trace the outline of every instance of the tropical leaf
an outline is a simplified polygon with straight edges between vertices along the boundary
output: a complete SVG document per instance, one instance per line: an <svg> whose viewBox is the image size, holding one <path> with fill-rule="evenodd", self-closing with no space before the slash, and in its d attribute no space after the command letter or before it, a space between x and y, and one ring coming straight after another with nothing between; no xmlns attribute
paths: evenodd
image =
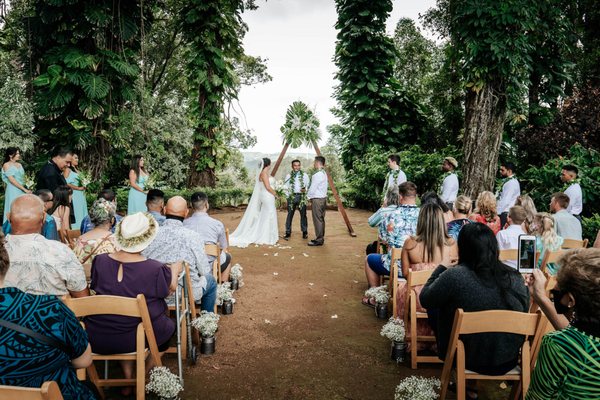
<svg viewBox="0 0 600 400"><path fill-rule="evenodd" d="M106 78L102 76L89 73L85 78L81 84L82 88L87 96L93 99L97 99L105 97L109 93L110 85Z"/></svg>
<svg viewBox="0 0 600 400"><path fill-rule="evenodd" d="M115 59L110 59L110 57L107 61L110 66L117 72L123 75L135 77L135 76L139 75L139 68L135 65L121 60Z"/></svg>
<svg viewBox="0 0 600 400"><path fill-rule="evenodd" d="M311 146L313 142L317 142L320 138L320 133L319 129L320 123L313 111L304 103L300 101L295 101L288 109L286 113L286 120L284 124L280 129L283 135L283 142L288 144L293 148L298 148L303 144Z"/></svg>
<svg viewBox="0 0 600 400"><path fill-rule="evenodd" d="M91 99L81 98L78 103L79 109L87 119L95 119L102 115L104 108L100 104L95 101Z"/></svg>
<svg viewBox="0 0 600 400"><path fill-rule="evenodd" d="M47 99L48 103L51 108L63 108L67 106L71 101L74 97L73 91L66 87L61 85L62 86L57 86L50 90L47 95Z"/></svg>
<svg viewBox="0 0 600 400"><path fill-rule="evenodd" d="M85 54L80 51L76 49L70 49L65 55L63 59L65 65L72 68L87 69L93 69L97 63L93 55Z"/></svg>

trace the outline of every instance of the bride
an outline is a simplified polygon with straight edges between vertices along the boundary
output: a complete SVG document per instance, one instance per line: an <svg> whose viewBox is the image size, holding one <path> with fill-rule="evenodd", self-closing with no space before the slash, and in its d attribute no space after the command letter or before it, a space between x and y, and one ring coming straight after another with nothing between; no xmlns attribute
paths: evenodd
<svg viewBox="0 0 600 400"><path fill-rule="evenodd" d="M260 172L256 180L255 186L247 208L239 225L230 237L230 245L243 248L252 243L274 245L278 240L278 231L277 212L275 203L276 193L271 185L275 178L270 177L270 170L271 160L268 158L263 158L259 166Z"/></svg>

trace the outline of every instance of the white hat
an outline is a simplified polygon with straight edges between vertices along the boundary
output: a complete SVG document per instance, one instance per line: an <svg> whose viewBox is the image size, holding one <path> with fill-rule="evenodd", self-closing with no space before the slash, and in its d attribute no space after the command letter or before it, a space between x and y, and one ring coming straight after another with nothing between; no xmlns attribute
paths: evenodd
<svg viewBox="0 0 600 400"><path fill-rule="evenodd" d="M115 232L115 238L121 250L130 253L139 253L149 246L155 238L158 232L158 223L151 214L139 212L138 213L126 216L121 221L117 226Z"/></svg>
<svg viewBox="0 0 600 400"><path fill-rule="evenodd" d="M444 160L448 162L450 164L455 168L459 167L458 166L458 163L456 159L453 157L445 157Z"/></svg>

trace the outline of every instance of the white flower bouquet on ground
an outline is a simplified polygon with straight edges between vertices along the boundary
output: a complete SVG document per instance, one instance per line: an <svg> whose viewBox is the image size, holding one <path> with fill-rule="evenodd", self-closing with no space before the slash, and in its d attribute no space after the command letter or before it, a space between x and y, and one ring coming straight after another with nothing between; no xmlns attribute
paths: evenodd
<svg viewBox="0 0 600 400"><path fill-rule="evenodd" d="M191 326L198 330L202 337L211 337L215 334L218 329L218 323L220 319L220 316L212 312L202 311L199 317L196 318L191 321Z"/></svg>
<svg viewBox="0 0 600 400"><path fill-rule="evenodd" d="M238 263L237 263L231 267L230 275L230 279L233 281L237 281L237 286L242 287L243 285L243 267ZM234 285L232 284L232 286L236 286Z"/></svg>
<svg viewBox="0 0 600 400"><path fill-rule="evenodd" d="M384 286L372 287L365 291L365 297L372 298L374 299L376 303L381 304L385 304L390 300L390 296L387 290L387 286L383 285Z"/></svg>
<svg viewBox="0 0 600 400"><path fill-rule="evenodd" d="M396 388L394 400L433 400L439 398L436 389L440 389L441 384L439 379L435 378L426 378L419 376L410 376L403 379Z"/></svg>
<svg viewBox="0 0 600 400"><path fill-rule="evenodd" d="M381 330L380 335L387 338L392 341L397 342L403 342L405 338L405 328L403 319L391 317L387 323L383 326Z"/></svg>
<svg viewBox="0 0 600 400"><path fill-rule="evenodd" d="M230 302L235 303L235 299L233 297L233 291L231 288L231 283L229 282L225 282L217 286L217 302L220 306L221 305L225 302L232 301Z"/></svg>
<svg viewBox="0 0 600 400"><path fill-rule="evenodd" d="M161 366L159 367L154 367L150 372L150 379L145 388L147 393L150 393L161 399L179 399L179 393L184 390L179 377L171 372L167 367Z"/></svg>

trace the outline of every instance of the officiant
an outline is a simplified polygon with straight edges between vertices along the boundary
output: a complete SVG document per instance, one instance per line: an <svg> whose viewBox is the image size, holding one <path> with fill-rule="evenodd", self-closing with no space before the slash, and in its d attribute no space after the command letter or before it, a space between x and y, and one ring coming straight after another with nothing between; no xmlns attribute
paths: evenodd
<svg viewBox="0 0 600 400"><path fill-rule="evenodd" d="M297 160L292 160L292 171L286 175L284 183L287 197L287 207L288 211L285 228L286 229L284 239L288 241L291 235L293 217L297 209L300 213L300 225L304 240L308 238L307 207L307 196L306 192L310 182L309 175L301 170L301 161Z"/></svg>

